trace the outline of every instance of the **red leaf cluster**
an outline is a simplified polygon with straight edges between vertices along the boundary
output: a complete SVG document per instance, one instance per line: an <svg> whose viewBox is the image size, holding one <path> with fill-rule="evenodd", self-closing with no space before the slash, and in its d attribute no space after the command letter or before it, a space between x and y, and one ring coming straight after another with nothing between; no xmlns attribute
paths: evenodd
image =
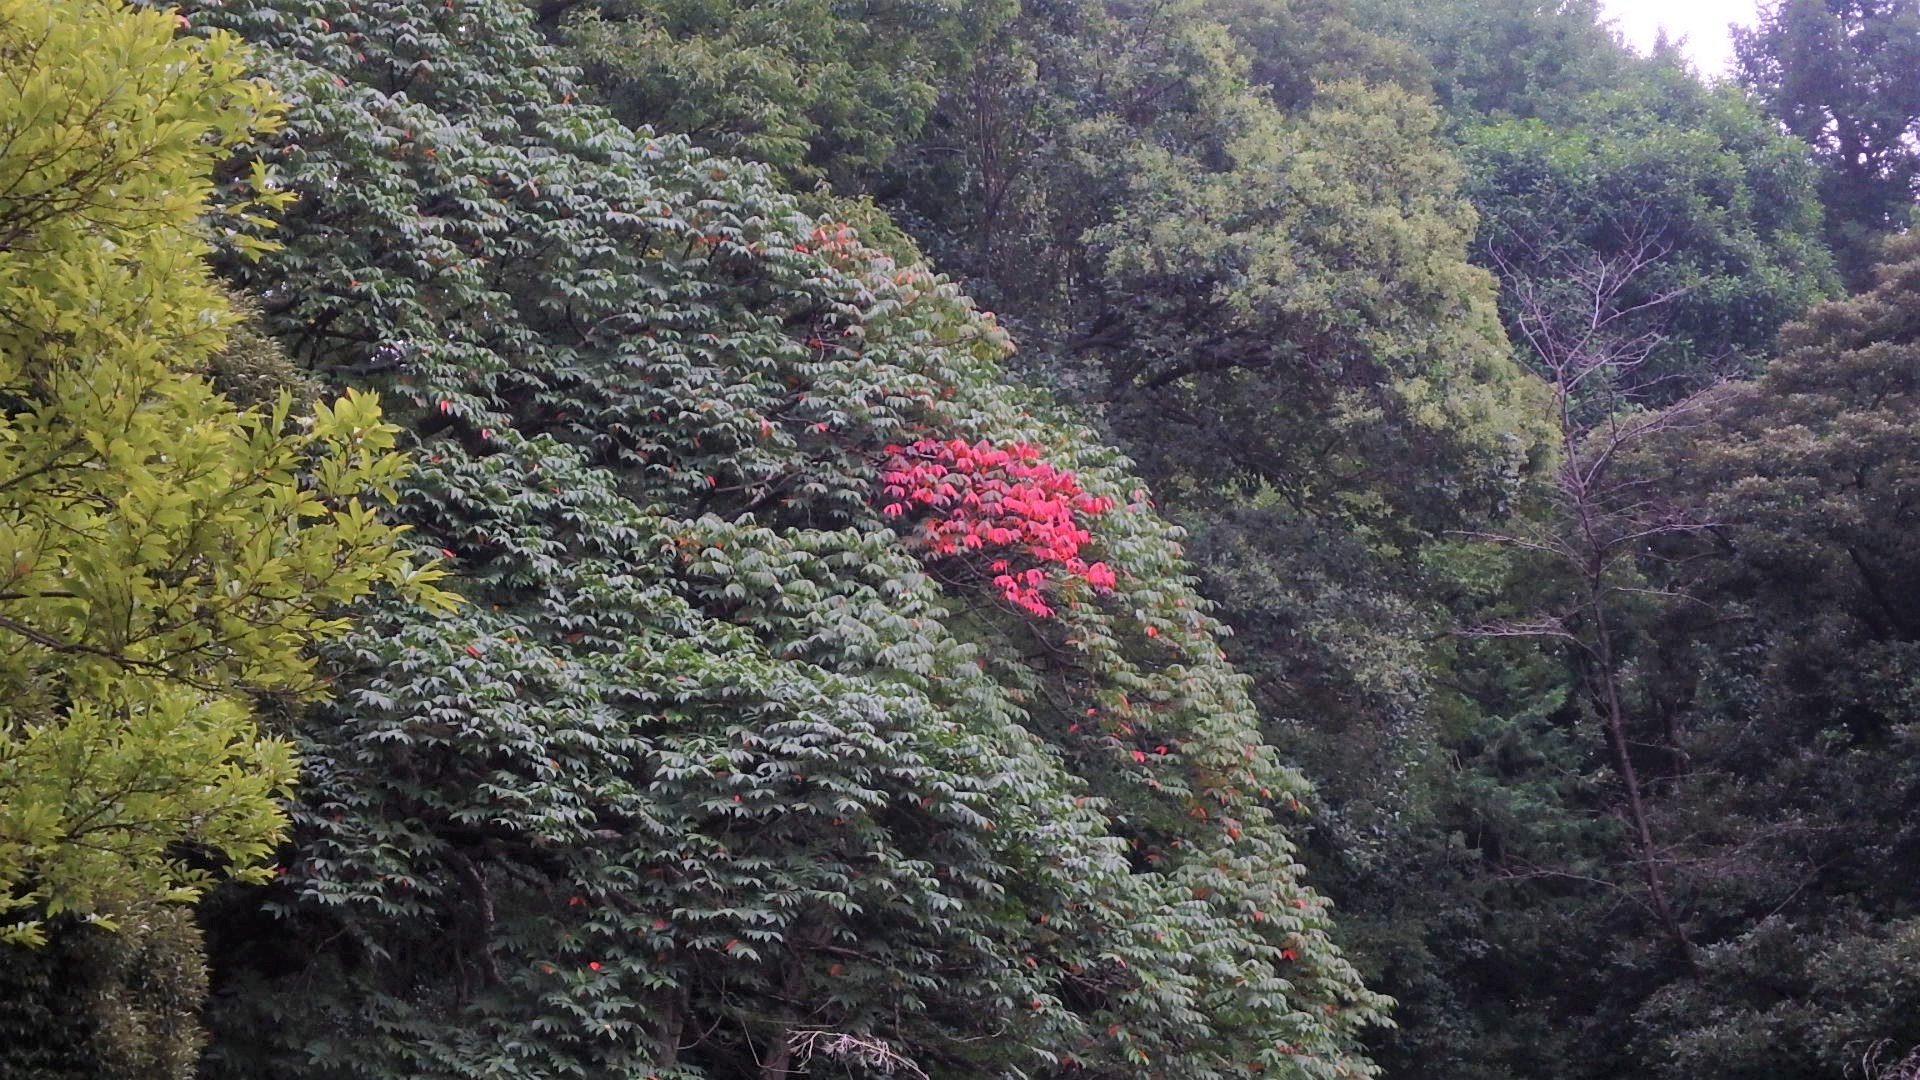
<svg viewBox="0 0 1920 1080"><path fill-rule="evenodd" d="M1112 590L1118 578L1104 562L1086 562L1080 550L1092 539L1075 515L1098 515L1112 508L1113 500L1086 493L1072 472L1054 468L1033 445L1018 441L1003 448L983 441L921 439L909 445L885 447L890 456L882 476L885 492L892 500L882 510L890 517L922 513L921 528L930 553L940 558L977 552L996 555L989 564L993 583L1007 601L1032 614L1046 617L1054 612L1046 597L1057 571L1082 578L1099 591Z"/></svg>

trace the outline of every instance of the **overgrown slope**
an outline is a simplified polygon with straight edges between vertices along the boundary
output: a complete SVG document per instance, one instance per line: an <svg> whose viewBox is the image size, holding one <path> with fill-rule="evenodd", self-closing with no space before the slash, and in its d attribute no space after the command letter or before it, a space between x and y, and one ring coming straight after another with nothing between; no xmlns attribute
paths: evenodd
<svg viewBox="0 0 1920 1080"><path fill-rule="evenodd" d="M708 156L679 138L638 135L582 105L515 3L249 0L188 8L194 27L231 27L251 40L294 105L284 136L253 151L300 200L276 233L283 250L229 267L297 358L330 381L383 387L421 442L421 471L403 491L403 518L446 557L470 603L448 618L377 609L332 657L336 704L287 720L305 761L296 842L266 921L238 894L210 920L219 971L217 1074L333 1076L784 1076L812 1052L858 1070L897 1054L933 1075L1359 1075L1353 1036L1381 1007L1327 941L1328 906L1302 881L1282 824L1302 780L1277 763L1186 579L1176 531L1156 516L1124 462L1002 378L1006 337L947 282L874 253L836 223L806 220L757 167ZM977 518L976 542L940 543Z"/></svg>

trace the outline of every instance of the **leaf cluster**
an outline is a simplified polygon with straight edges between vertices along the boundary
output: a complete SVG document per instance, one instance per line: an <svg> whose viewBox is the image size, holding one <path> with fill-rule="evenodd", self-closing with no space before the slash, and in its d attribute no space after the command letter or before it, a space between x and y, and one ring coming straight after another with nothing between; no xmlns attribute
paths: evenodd
<svg viewBox="0 0 1920 1080"><path fill-rule="evenodd" d="M232 249L256 255L266 246L240 233L286 199L260 185L204 219L214 166L238 145L278 129L282 109L231 34L176 42L172 17L79 1L0 8L0 46L9 74L0 90L0 293L8 313L0 339L0 689L0 909L11 918L0 939L39 942L42 919L67 913L100 917L154 898L190 899L212 880L215 866L255 878L285 822L273 799L293 780L289 745L257 736L252 696L318 690L307 645L345 630L341 607L377 587L436 603L435 571L415 566L378 510L408 471L373 395L349 396L296 421L286 394L269 410L239 410L196 373L221 346L234 316L204 262L213 231L233 233Z"/></svg>

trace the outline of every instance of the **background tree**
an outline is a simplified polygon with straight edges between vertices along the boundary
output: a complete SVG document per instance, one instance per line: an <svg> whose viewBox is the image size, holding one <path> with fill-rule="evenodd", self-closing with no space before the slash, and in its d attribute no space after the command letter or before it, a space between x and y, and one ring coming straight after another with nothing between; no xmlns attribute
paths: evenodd
<svg viewBox="0 0 1920 1080"><path fill-rule="evenodd" d="M1590 94L1620 90L1631 84L1642 63L1612 33L1599 0L1457 0L1415 4L1394 3L1389 0L1362 0L1356 6L1361 24L1409 45L1421 61L1436 98L1450 116L1491 121L1536 119L1555 124L1564 108Z"/></svg>
<svg viewBox="0 0 1920 1080"><path fill-rule="evenodd" d="M1519 621L1571 603L1567 579L1520 552L1443 539L1402 548L1396 602L1373 621L1320 619L1310 632L1252 645L1264 625L1237 607L1243 665L1294 695L1302 684L1284 677L1342 629L1353 646L1343 667L1395 696L1340 694L1286 727L1286 746L1324 781L1306 851L1316 876L1346 905L1345 942L1370 981L1399 999L1397 1028L1376 1034L1372 1050L1390 1075L1605 1077L1639 1069L1637 1051L1616 1038L1647 994L1675 976L1674 952L1632 897L1646 895L1619 823L1618 768L1585 707L1592 700L1582 675L1559 647L1537 639L1456 639L1446 628ZM1735 95L1707 92L1673 58L1635 58L1608 32L1595 5L1425 5L1359 9L1357 21L1418 51L1447 110L1443 130L1462 162L1462 194L1478 211L1470 257L1488 269L1497 243L1508 265L1499 305L1509 337L1523 346L1516 285L1552 290L1567 268L1616 259L1630 223L1652 213L1665 256L1628 288L1668 301L1630 316L1624 339L1651 332L1657 347L1634 381L1654 406L1680 399L1724 374L1757 371L1773 352L1773 332L1829 288L1815 190L1804 152ZM1362 560L1341 552L1336 574L1280 575L1281 559L1245 558L1252 572L1222 579L1227 596L1279 578L1295 591L1333 581L1311 612L1362 612ZM1526 485L1453 527L1469 531L1530 530L1551 489ZM1628 602L1619 639L1627 679L1636 681L1648 603ZM1663 713L1634 689L1628 707L1658 730ZM1658 782L1670 764L1653 755Z"/></svg>
<svg viewBox="0 0 1920 1080"><path fill-rule="evenodd" d="M1911 223L1920 176L1920 90L1911 74L1920 67L1920 5L1908 0L1781 0L1763 7L1756 27L1735 30L1734 41L1740 77L1767 112L1810 147L1821 167L1820 182L1827 237L1851 286L1862 290L1871 284L1879 240Z"/></svg>
<svg viewBox="0 0 1920 1080"><path fill-rule="evenodd" d="M546 22L582 68L584 87L630 125L681 134L718 153L764 162L776 168L788 185L803 191L824 180L841 196L857 195L878 170L911 151L951 70L1006 18L997 5L973 6L965 14L937 0L863 4L854 9L827 3L605 1L550 6Z"/></svg>
<svg viewBox="0 0 1920 1080"><path fill-rule="evenodd" d="M119 914L111 931L99 925L62 925L39 947L4 946L4 965L0 967L0 1063L8 1076L37 1080L186 1080L194 1076L207 1040L199 1018L206 1001L208 975L201 935L192 908L183 904L155 904Z"/></svg>
<svg viewBox="0 0 1920 1080"><path fill-rule="evenodd" d="M1713 534L1679 546L1681 582L1707 603L1673 609L1651 634L1669 660L1647 673L1648 698L1674 714L1687 768L1660 811L1673 835L1690 837L1675 863L1678 886L1693 896L1703 945L1701 971L1662 990L1644 1009L1651 1047L1671 1075L1816 1077L1844 1074L1875 1050L1894 1059L1920 1041L1909 974L1915 939L1914 912L1898 883L1914 873L1914 795L1920 788L1912 757L1916 627L1904 598L1920 585L1914 538L1920 340L1912 313L1920 288L1920 246L1906 238L1893 243L1874 290L1820 307L1782 334L1783 353L1761 380L1719 394L1710 425L1651 449L1638 468L1665 489L1704 502L1718 523Z"/></svg>
<svg viewBox="0 0 1920 1080"><path fill-rule="evenodd" d="M1505 268L1521 333L1552 394L1560 432L1560 456L1547 508L1520 531L1489 534L1489 538L1546 559L1565 584L1555 591L1563 606L1538 618L1494 622L1472 632L1494 636L1543 637L1568 647L1587 698L1577 709L1595 718L1607 744L1646 906L1689 964L1693 943L1668 887L1665 846L1655 835L1648 800L1646 747L1670 757L1679 753L1669 730L1663 746L1643 718L1634 716L1624 684L1627 661L1621 646L1630 604L1674 600L1642 585L1639 556L1651 543L1707 528L1680 504L1647 496L1644 484L1621 470L1622 460L1662 433L1692 423L1701 390L1657 410L1647 407L1663 380L1653 364L1665 337L1647 324L1680 298L1683 291L1649 292L1643 282L1671 252L1645 215L1616 221L1611 256L1561 266L1558 281L1542 282L1538 265L1509 264L1497 241L1491 256Z"/></svg>
<svg viewBox="0 0 1920 1080"><path fill-rule="evenodd" d="M1466 191L1482 215L1475 244L1475 260L1500 269L1504 318L1514 339L1523 341L1523 293L1553 288L1568 266L1596 266L1622 260L1638 270L1613 303L1622 316L1639 322L1626 337L1652 332L1658 345L1636 375L1647 405L1673 402L1725 376L1755 374L1771 354L1779 328L1833 288L1829 259L1819 236L1819 203L1804 153L1732 92L1704 90L1678 66L1649 64L1631 88L1562 102L1555 122L1499 121L1461 125L1461 150L1470 175ZM1648 242L1657 245L1663 257L1648 266L1639 258Z"/></svg>

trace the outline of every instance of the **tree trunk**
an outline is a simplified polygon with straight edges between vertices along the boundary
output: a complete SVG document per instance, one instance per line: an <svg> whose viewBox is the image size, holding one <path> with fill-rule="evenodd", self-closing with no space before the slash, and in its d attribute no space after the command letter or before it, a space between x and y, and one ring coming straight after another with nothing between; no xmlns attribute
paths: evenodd
<svg viewBox="0 0 1920 1080"><path fill-rule="evenodd" d="M1590 592L1595 624L1595 649L1605 730L1626 795L1628 814L1651 906L1666 932L1676 943L1684 960L1691 966L1693 946L1671 905L1666 892L1636 767L1633 763L1610 638L1610 629L1599 586L1594 585Z"/></svg>
<svg viewBox="0 0 1920 1080"><path fill-rule="evenodd" d="M781 995L783 1002L775 1034L775 1044L770 1050L761 1070L762 1080L788 1080L792 1075L792 1032L806 986L805 974L800 958L794 957L789 962L783 977Z"/></svg>

